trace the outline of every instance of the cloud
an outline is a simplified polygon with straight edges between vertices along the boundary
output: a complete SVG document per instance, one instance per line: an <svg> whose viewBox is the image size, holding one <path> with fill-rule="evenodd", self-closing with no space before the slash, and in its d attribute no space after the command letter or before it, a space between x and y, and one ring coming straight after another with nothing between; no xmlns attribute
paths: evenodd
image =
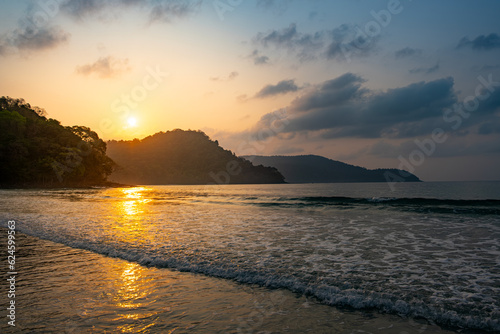
<svg viewBox="0 0 500 334"><path fill-rule="evenodd" d="M53 49L68 42L71 35L58 26L52 25L50 21L55 14L51 12L50 14L43 11L33 2L29 2L23 17L19 18L17 26L11 30L0 36L0 56L22 53L29 53ZM50 9L56 12L56 9Z"/></svg>
<svg viewBox="0 0 500 334"><path fill-rule="evenodd" d="M93 0L58 0L42 5L29 1L24 18L20 18L18 28L0 37L0 56L21 51L36 51L54 48L69 41L70 35L59 27L51 25L50 21L55 19L60 13L76 20L80 20L88 18L95 18L102 19L116 16L118 11L128 8L145 9L149 14L149 22L171 22L177 18L183 18L196 11L200 6L203 0L111 0L107 1Z"/></svg>
<svg viewBox="0 0 500 334"><path fill-rule="evenodd" d="M496 113L500 113L500 89L495 89L490 93L486 88L482 90L481 94L486 94L486 99L481 99L478 107L474 112L475 115L487 115L491 115ZM492 78L492 75L490 74L489 78Z"/></svg>
<svg viewBox="0 0 500 334"><path fill-rule="evenodd" d="M395 53L395 58L398 59L404 58L421 55L422 54L422 50L408 47L405 47L405 48L398 50Z"/></svg>
<svg viewBox="0 0 500 334"><path fill-rule="evenodd" d="M110 55L106 57L102 57L93 63L80 66L77 66L76 71L79 74L87 76L93 74L95 74L101 78L112 78L117 77L126 72L130 70L128 63L128 59L122 59L124 60L116 59Z"/></svg>
<svg viewBox="0 0 500 334"><path fill-rule="evenodd" d="M15 30L6 36L3 36L0 40L0 55L7 55L9 50L15 52L29 52L46 50L54 48L66 43L69 39L70 35L61 29L60 27L47 26L39 29L36 29L31 27L19 28Z"/></svg>
<svg viewBox="0 0 500 334"><path fill-rule="evenodd" d="M490 50L500 48L500 34L492 33L488 35L478 35L475 39L471 40L467 37L463 37L458 43L457 48L469 47L475 50Z"/></svg>
<svg viewBox="0 0 500 334"><path fill-rule="evenodd" d="M436 72L439 70L440 66L439 62L434 65L434 66L426 68L427 67L422 67L416 68L409 70L409 73L416 74L420 73L429 74Z"/></svg>
<svg viewBox="0 0 500 334"><path fill-rule="evenodd" d="M210 80L213 81L229 81L233 80L239 76L239 73L235 71L233 71L226 77L210 77Z"/></svg>
<svg viewBox="0 0 500 334"><path fill-rule="evenodd" d="M443 129L447 134L456 138L467 138L473 143L477 137L484 141L498 139L500 128L500 90L487 87L477 93L484 97L475 101L480 104L470 112L471 103L459 101L454 86L454 79L450 77L429 81L423 81L387 90L371 90L365 87L365 80L360 76L353 73L346 73L340 76L315 85L301 88L303 93L284 108L274 112L265 114L249 129L234 135L234 139L245 138L249 140L266 141L274 137L280 141L299 136L308 142L345 138L381 139L392 144L408 138L427 138L435 129ZM399 151L391 149L391 158L398 152L405 152L416 147L412 139ZM380 144L377 155L381 156L384 150L388 151L389 146ZM491 75L486 81L493 82Z"/></svg>
<svg viewBox="0 0 500 334"><path fill-rule="evenodd" d="M61 12L76 20L81 20L89 18L106 18L117 14L120 10L132 8L137 9L145 9L149 14L149 22L171 22L177 18L183 18L196 11L202 3L202 0L109 0L105 1L97 0L59 0L59 8Z"/></svg>
<svg viewBox="0 0 500 334"><path fill-rule="evenodd" d="M62 2L60 6L61 11L66 14L74 18L81 19L84 17L98 14L106 8L111 7L109 2L96 0L68 0Z"/></svg>
<svg viewBox="0 0 500 334"><path fill-rule="evenodd" d="M317 11L313 11L309 13L309 20L313 21L314 20L315 20L318 15L318 12Z"/></svg>
<svg viewBox="0 0 500 334"><path fill-rule="evenodd" d="M334 59L350 61L353 55L360 56L369 56L376 50L379 39L378 35L370 37L366 34L357 26L349 24L344 24L330 31L331 40L326 52L327 59Z"/></svg>
<svg viewBox="0 0 500 334"><path fill-rule="evenodd" d="M62 44L67 42L69 38L69 34L65 32L59 27L46 27L41 29L35 30L28 28L24 30L16 30L11 40L11 44L18 48L20 50L41 50L54 48Z"/></svg>
<svg viewBox="0 0 500 334"><path fill-rule="evenodd" d="M264 65L269 63L269 57L264 55L261 55L259 50L256 49L251 53L249 57L252 59L255 65Z"/></svg>
<svg viewBox="0 0 500 334"><path fill-rule="evenodd" d="M372 54L376 51L378 46L379 36L370 37L357 26L350 24L343 24L338 27L331 30L321 30L310 33L304 33L299 31L296 24L292 23L286 28L278 30L272 30L265 33L259 33L253 38L254 43L265 48L273 48L276 50L284 50L298 58L302 62L316 59L319 57L329 59L345 60L350 61L352 56L368 56Z"/></svg>
<svg viewBox="0 0 500 334"><path fill-rule="evenodd" d="M279 30L272 30L265 33L258 33L254 40L254 42L268 48L272 47L276 49L283 49L295 54L298 57L300 61L310 60L315 58L318 52L324 45L324 37L325 33L322 30L311 34L301 33L297 30L297 25L292 23L289 27Z"/></svg>
<svg viewBox="0 0 500 334"><path fill-rule="evenodd" d="M361 84L366 81L353 73L347 73L335 79L326 81L318 87L315 88L310 92L294 100L292 104L292 108L294 111L305 112L324 108L332 105L341 106L344 102L357 97L361 97L367 90L361 88Z"/></svg>
<svg viewBox="0 0 500 334"><path fill-rule="evenodd" d="M267 85L260 90L255 96L257 98L265 98L273 96L285 94L291 92L295 92L299 90L300 88L296 85L294 80L284 80L279 82L275 85Z"/></svg>
<svg viewBox="0 0 500 334"><path fill-rule="evenodd" d="M364 79L352 73L348 73L315 86L299 98L295 99L286 110L290 111L287 124L282 132L286 133L301 132L318 132L322 138L356 137L361 138L404 138L428 133L442 123L442 115L444 110L450 107L456 102L457 98L453 90L454 82L452 78L447 78L426 82L419 82L403 87L381 91L372 91L362 86ZM266 115L259 121L258 126L266 126Z"/></svg>
<svg viewBox="0 0 500 334"><path fill-rule="evenodd" d="M232 80L239 76L239 73L235 71L234 71L230 73L228 77L228 80Z"/></svg>
<svg viewBox="0 0 500 334"><path fill-rule="evenodd" d="M269 62L269 57L265 56L259 56L254 59L254 63L257 65L266 64Z"/></svg>
<svg viewBox="0 0 500 334"><path fill-rule="evenodd" d="M152 9L150 15L150 22L164 22L171 23L174 19L186 17L197 10L201 6L202 1L171 0L169 1L164 1L155 5Z"/></svg>
<svg viewBox="0 0 500 334"><path fill-rule="evenodd" d="M242 95L238 95L236 98L237 101L240 102L246 102L248 100L248 96L245 94L240 94Z"/></svg>
<svg viewBox="0 0 500 334"><path fill-rule="evenodd" d="M279 46L293 47L293 44L297 43L299 36L297 29L295 24L292 24L287 28L280 30L282 31L274 30L265 34L258 34L257 38L264 46L268 46L272 44Z"/></svg>

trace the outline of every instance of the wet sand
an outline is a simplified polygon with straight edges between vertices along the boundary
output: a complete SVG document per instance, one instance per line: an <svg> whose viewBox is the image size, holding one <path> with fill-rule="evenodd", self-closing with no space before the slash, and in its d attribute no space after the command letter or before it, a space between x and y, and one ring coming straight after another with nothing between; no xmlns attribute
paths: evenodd
<svg viewBox="0 0 500 334"><path fill-rule="evenodd" d="M148 268L134 263L73 248L17 233L16 271L18 272L16 286L16 328L7 325L6 308L9 299L3 293L0 332L5 333L327 333L453 333L421 320L407 319L392 315L383 315L376 312L345 310L320 304L309 298L297 295L285 290L270 290L262 287L239 284L232 281L158 268ZM6 270L2 271L2 291L7 291ZM6 229L1 228L2 244L6 245ZM6 264L6 249L2 254L2 263Z"/></svg>

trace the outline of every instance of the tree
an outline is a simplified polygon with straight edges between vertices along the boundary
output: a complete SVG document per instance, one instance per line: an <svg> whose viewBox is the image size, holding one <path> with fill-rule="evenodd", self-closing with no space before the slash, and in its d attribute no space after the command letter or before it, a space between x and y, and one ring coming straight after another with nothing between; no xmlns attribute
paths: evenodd
<svg viewBox="0 0 500 334"><path fill-rule="evenodd" d="M42 108L32 107L22 99L13 99L9 97L0 97L0 186L4 187L25 186L83 186L103 183L112 171L114 164L112 160L106 156L106 143L90 128L81 126L63 127L58 120L45 118L46 113Z"/></svg>

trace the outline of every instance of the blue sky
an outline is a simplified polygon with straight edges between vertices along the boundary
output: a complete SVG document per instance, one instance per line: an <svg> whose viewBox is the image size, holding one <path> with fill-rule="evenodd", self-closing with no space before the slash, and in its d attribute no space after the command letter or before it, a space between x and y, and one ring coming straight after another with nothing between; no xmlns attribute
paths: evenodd
<svg viewBox="0 0 500 334"><path fill-rule="evenodd" d="M224 147L241 154L282 155L315 154L371 168L383 167L406 168L426 180L500 180L500 25L498 21L500 1L362 0L340 1L312 0L203 0L58 0L12 1L0 0L0 94L23 99L47 110L49 115L67 125L87 125L105 139L130 139L176 128L203 130Z"/></svg>

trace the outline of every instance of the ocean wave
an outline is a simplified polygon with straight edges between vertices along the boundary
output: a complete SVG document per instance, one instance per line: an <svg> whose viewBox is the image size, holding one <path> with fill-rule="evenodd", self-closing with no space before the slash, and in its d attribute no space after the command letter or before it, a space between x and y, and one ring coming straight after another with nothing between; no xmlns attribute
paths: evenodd
<svg viewBox="0 0 500 334"><path fill-rule="evenodd" d="M317 196L319 197L282 197L274 199L254 201L247 201L246 204L270 207L295 207L299 208L308 207L333 207L346 208L356 206L356 207L363 206L368 208L389 209L414 212L431 213L456 214L495 215L500 215L500 200L463 200L445 199L423 198L389 198L381 197L363 198L341 197L337 196L327 197Z"/></svg>
<svg viewBox="0 0 500 334"><path fill-rule="evenodd" d="M286 289L295 293L313 297L325 304L338 307L347 307L355 309L374 309L380 312L415 318L424 318L437 324L451 327L496 331L500 331L500 312L496 311L487 317L469 314L466 310L462 313L444 308L433 307L417 299L404 300L389 291L383 292L369 291L353 288L348 285L343 287L307 282L291 275L279 275L257 269L253 270L243 269L235 264L220 262L207 263L207 261L197 262L184 257L167 256L163 254L147 254L141 249L126 248L115 245L76 239L46 232L32 230L19 225L18 231L32 236L62 244L74 248L86 250L106 256L118 258L150 267L165 268L186 272L196 273L218 278L229 279L246 284L254 284L273 289Z"/></svg>
<svg viewBox="0 0 500 334"><path fill-rule="evenodd" d="M17 231L70 246L151 266L192 272L273 288L282 288L315 297L326 304L344 307L367 308L410 317L422 317L443 325L500 331L500 269L498 239L500 235L499 214L500 200L470 200L391 197L376 196L376 191L357 191L366 197L330 196L333 192L288 191L278 188L271 191L257 187L228 188L224 191L209 191L204 188L179 188L146 187L133 190L19 191L3 198L0 226L5 226L7 219L15 219Z"/></svg>
<svg viewBox="0 0 500 334"><path fill-rule="evenodd" d="M391 210L424 213L482 215L500 215L500 199L450 199L414 197L357 197L335 196L304 196L300 197L288 196L275 196L264 194L249 195L240 193L226 193L185 190L180 190L144 188L153 204L163 203L182 204L195 204L202 203L211 204L242 205L263 207L290 208L322 208L345 209L353 208L387 210ZM120 196L103 196L99 189L91 190L53 190L30 193L31 196L41 196L49 198L54 197L69 201L90 201L99 202L120 201L124 199Z"/></svg>

